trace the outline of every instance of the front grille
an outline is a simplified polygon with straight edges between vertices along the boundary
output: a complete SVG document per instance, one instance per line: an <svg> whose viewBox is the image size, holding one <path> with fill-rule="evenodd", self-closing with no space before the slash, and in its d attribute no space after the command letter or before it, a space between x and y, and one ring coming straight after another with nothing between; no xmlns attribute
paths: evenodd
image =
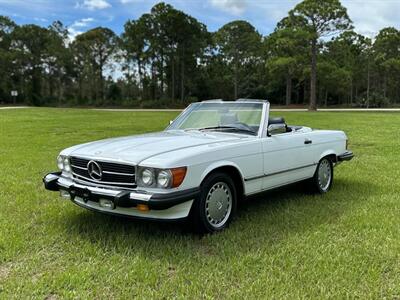
<svg viewBox="0 0 400 300"><path fill-rule="evenodd" d="M101 168L102 175L100 180L94 179L89 175L88 164L91 160L82 158L74 157L70 157L70 161L72 172L75 178L82 180L98 183L106 185L126 187L132 187L136 185L135 180L135 166L117 163L106 162L102 161L94 160Z"/></svg>

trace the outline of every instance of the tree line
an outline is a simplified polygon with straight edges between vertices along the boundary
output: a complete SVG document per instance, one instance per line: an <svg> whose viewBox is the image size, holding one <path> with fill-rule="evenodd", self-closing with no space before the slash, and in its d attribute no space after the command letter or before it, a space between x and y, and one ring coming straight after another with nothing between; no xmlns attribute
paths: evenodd
<svg viewBox="0 0 400 300"><path fill-rule="evenodd" d="M215 32L209 32L206 26L191 16L166 3L160 3L136 20L129 20L125 23L123 32L118 35L108 28L98 27L78 35L72 41L66 28L59 20L46 28L31 24L18 26L10 17L0 16L0 104L15 104L70 106L126 106L149 107L181 107L193 101L216 98L230 99L243 98L266 98L276 105L299 105L308 104L311 110L321 106L336 105L370 107L398 105L400 100L400 31L394 27L383 28L372 39L355 32L345 7L337 0L304 0L289 11L287 16L281 20L271 34L263 36L248 22L239 20L228 23ZM11 97L11 91L18 91L18 96Z"/></svg>

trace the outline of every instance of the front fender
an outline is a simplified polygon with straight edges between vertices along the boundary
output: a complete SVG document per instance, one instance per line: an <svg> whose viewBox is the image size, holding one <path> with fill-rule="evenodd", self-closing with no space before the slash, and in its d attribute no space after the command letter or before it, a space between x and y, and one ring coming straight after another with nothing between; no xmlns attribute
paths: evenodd
<svg viewBox="0 0 400 300"><path fill-rule="evenodd" d="M334 155L335 157L337 156L336 152L332 149L327 149L329 150L325 150L324 153L323 151L319 158L317 163L324 157L325 157L329 155Z"/></svg>
<svg viewBox="0 0 400 300"><path fill-rule="evenodd" d="M234 167L239 173L241 177L243 185L244 183L244 177L239 167L236 163L229 161L217 161L215 162L214 162L205 169L202 174L200 182L204 182L203 181L207 175L211 173L213 171L221 167Z"/></svg>

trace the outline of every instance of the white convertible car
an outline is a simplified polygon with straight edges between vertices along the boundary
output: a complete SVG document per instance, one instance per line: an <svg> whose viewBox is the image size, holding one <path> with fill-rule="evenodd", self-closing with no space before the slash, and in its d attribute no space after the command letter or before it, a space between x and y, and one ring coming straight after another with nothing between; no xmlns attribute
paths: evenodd
<svg viewBox="0 0 400 300"><path fill-rule="evenodd" d="M236 101L211 100L192 104L186 109L162 132L102 140L71 147L62 151L57 160L60 171L46 175L43 179L46 189L60 192L61 196L84 208L110 214L162 220L174 220L188 217L196 230L204 232L212 232L224 229L232 219L239 201L250 195L304 180L317 192L326 193L333 183L333 166L353 158L353 153L347 149L347 137L343 131L315 130L308 127L286 125L284 118L270 118L269 113L269 101L240 99Z"/></svg>

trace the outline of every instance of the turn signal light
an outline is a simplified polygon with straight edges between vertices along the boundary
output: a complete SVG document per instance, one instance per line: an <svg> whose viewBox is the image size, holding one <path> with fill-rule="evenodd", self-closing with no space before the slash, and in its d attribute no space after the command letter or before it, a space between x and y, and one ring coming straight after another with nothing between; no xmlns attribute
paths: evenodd
<svg viewBox="0 0 400 300"><path fill-rule="evenodd" d="M150 210L149 209L148 205L142 204L137 204L137 210L142 212L146 212Z"/></svg>
<svg viewBox="0 0 400 300"><path fill-rule="evenodd" d="M180 185L183 181L185 177L187 169L186 167L182 167L178 168L175 168L170 170L172 174L173 179L172 182L172 187L174 188L180 186Z"/></svg>

